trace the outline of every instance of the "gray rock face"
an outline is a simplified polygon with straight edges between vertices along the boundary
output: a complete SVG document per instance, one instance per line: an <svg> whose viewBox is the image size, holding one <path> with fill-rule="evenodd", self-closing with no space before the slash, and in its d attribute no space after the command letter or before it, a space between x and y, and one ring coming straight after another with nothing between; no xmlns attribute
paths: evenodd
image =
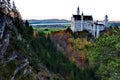
<svg viewBox="0 0 120 80"><path fill-rule="evenodd" d="M6 37L3 41L3 45L2 49L0 53L0 56L4 56L5 53L7 49L9 44L10 34L9 32L6 36Z"/></svg>
<svg viewBox="0 0 120 80"><path fill-rule="evenodd" d="M20 14L17 10L17 9L14 2L13 3L12 7L13 6L12 8L11 5L9 1L10 0L0 0L0 65L6 65L12 61L16 60L16 59L20 61L22 63L19 63L19 64L13 72L14 72L12 78L11 76L11 80L14 80L16 75L17 75L19 71L23 69L29 65L29 61L22 55L16 51L15 50L11 53L7 54L7 57L5 56L9 45L10 44L10 40L12 37L10 29L11 30L13 30L14 31L16 36L18 40L22 40L22 37L20 33L18 33L17 26L15 26L15 23L14 23L16 19L15 18L19 19L20 22L21 20L20 24L21 22L21 25L25 25L22 23L22 21ZM2 80L2 76L0 76L0 80ZM28 71L24 72L27 73L28 73ZM7 29L8 27L9 29L8 31ZM30 70L29 74L31 72ZM10 80L9 78L8 80Z"/></svg>
<svg viewBox="0 0 120 80"><path fill-rule="evenodd" d="M26 61L24 63L17 67L15 71L14 70L13 78L12 76L11 80L14 80L15 77L20 70L24 68L28 65L29 65L29 61L27 59L23 60Z"/></svg>
<svg viewBox="0 0 120 80"><path fill-rule="evenodd" d="M5 27L5 21L4 16L1 15L0 18L0 38L2 38Z"/></svg>

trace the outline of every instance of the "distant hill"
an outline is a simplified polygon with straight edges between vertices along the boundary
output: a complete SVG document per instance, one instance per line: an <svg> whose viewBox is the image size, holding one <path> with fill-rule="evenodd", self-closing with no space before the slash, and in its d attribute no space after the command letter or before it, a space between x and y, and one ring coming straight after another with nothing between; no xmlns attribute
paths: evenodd
<svg viewBox="0 0 120 80"><path fill-rule="evenodd" d="M110 22L110 26L120 26L120 21L110 21L109 24Z"/></svg>
<svg viewBox="0 0 120 80"><path fill-rule="evenodd" d="M71 21L72 20L59 19L50 19L40 20L32 19L27 21L31 24L37 24L50 23L70 23ZM120 21L110 21L109 24L109 26L116 26L114 25L120 26Z"/></svg>
<svg viewBox="0 0 120 80"><path fill-rule="evenodd" d="M35 24L46 23L69 23L70 21L71 20L59 19L47 19L43 20L29 20L30 25L31 24Z"/></svg>

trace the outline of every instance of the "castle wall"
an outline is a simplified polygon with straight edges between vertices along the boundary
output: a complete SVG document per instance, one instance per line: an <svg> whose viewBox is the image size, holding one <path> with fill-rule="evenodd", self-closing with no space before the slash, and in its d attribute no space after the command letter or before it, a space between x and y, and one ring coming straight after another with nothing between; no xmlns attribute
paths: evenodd
<svg viewBox="0 0 120 80"><path fill-rule="evenodd" d="M108 27L108 16L106 15L104 20L102 21L98 21L94 22L92 18L92 16L87 16L83 15L83 12L80 16L79 13L79 6L77 10L77 15L73 15L73 17L71 19L71 29L73 32L87 30L95 37L99 37L101 31L105 30L106 27Z"/></svg>
<svg viewBox="0 0 120 80"><path fill-rule="evenodd" d="M72 24L71 24L71 28L73 32L76 32L76 31L83 31L83 30L88 30L94 37L99 37L101 31L105 30L104 21L99 22L101 23L101 25L98 24L97 26L96 24L93 23L93 21L84 21L81 23L81 20L74 20L74 18L72 18ZM83 24L81 25L81 24ZM103 25L102 25L103 24Z"/></svg>
<svg viewBox="0 0 120 80"><path fill-rule="evenodd" d="M83 30L88 30L88 31L92 29L92 27L93 21L83 21Z"/></svg>

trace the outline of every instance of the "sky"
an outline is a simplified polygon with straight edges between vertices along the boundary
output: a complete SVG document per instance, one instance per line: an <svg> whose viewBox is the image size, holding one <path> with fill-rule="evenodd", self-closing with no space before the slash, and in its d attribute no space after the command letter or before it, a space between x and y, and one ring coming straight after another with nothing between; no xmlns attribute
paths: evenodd
<svg viewBox="0 0 120 80"><path fill-rule="evenodd" d="M80 13L84 12L82 13L85 15L92 15L94 20L103 20L105 15L108 15L108 18L109 20L120 21L120 9L119 11L120 0L14 0L17 7L22 16L23 19L65 19L70 20L72 15L75 14L76 14L77 10L76 12L78 5L80 9Z"/></svg>

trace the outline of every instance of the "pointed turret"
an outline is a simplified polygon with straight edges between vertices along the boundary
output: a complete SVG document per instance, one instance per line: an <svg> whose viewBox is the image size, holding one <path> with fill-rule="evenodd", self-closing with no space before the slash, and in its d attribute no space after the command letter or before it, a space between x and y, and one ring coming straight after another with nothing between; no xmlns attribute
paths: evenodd
<svg viewBox="0 0 120 80"><path fill-rule="evenodd" d="M78 5L77 11L77 15L79 15L80 14L80 10Z"/></svg>
<svg viewBox="0 0 120 80"><path fill-rule="evenodd" d="M83 31L83 16L84 18L83 13L82 11L81 18L81 31Z"/></svg>
<svg viewBox="0 0 120 80"><path fill-rule="evenodd" d="M108 27L108 17L109 16L105 15L104 23L105 27Z"/></svg>

